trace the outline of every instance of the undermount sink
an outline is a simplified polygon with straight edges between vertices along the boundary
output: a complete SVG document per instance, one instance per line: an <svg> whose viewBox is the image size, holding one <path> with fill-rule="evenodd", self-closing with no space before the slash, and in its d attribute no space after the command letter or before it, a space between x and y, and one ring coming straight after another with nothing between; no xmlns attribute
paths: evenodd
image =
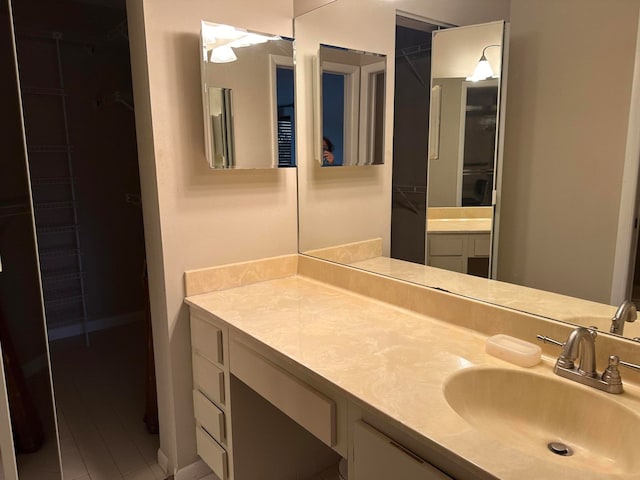
<svg viewBox="0 0 640 480"><path fill-rule="evenodd" d="M640 440L640 416L617 401L615 396L585 387L563 379L544 376L527 371L492 368L468 368L454 374L445 382L444 395L450 407L475 429L493 437L501 444L512 447L545 460L557 462L566 467L592 471L601 471L610 474L624 474L637 473L640 468L640 456L637 451ZM552 452L549 446L552 441L560 445L552 445L557 451L567 446L571 454L565 456Z"/></svg>

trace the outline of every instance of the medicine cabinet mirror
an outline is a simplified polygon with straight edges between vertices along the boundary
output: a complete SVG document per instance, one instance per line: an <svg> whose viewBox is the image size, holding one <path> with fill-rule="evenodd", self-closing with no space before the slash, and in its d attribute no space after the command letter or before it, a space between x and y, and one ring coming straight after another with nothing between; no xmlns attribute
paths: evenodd
<svg viewBox="0 0 640 480"><path fill-rule="evenodd" d="M386 55L357 51L329 45L320 45L318 57L316 84L319 88L317 105L315 150L322 165L326 167L375 165L384 163L384 139L386 71Z"/></svg>
<svg viewBox="0 0 640 480"><path fill-rule="evenodd" d="M201 21L201 69L206 159L212 169L265 169L283 167L296 166L295 143L294 77L293 39L250 31L232 26Z"/></svg>

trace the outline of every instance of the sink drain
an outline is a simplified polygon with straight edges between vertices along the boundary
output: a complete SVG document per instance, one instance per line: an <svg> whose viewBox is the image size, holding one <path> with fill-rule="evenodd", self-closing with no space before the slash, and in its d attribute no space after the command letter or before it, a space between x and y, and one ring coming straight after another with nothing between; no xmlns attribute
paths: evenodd
<svg viewBox="0 0 640 480"><path fill-rule="evenodd" d="M563 443L559 442L551 442L547 445L549 450L553 453L557 455L564 456L571 456L573 453L572 449Z"/></svg>

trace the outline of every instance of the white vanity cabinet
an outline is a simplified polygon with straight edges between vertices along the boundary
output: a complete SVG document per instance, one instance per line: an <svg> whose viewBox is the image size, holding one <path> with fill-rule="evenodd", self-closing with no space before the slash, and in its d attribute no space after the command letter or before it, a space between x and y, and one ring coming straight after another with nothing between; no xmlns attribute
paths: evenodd
<svg viewBox="0 0 640 480"><path fill-rule="evenodd" d="M192 308L190 314L192 353L194 414L196 422L197 453L221 480L280 480L284 478L310 478L316 473L337 462L340 455L347 456L346 413L345 400L332 392L328 386L320 386L296 367L260 344L235 331L218 318Z"/></svg>
<svg viewBox="0 0 640 480"><path fill-rule="evenodd" d="M418 440L396 423L340 389L337 385L235 327L225 323L225 319L191 308L191 325L197 453L221 480L280 480L322 478L317 475L337 463L341 457L350 459L349 480L452 480L430 462L434 463L461 480L487 478L479 471L462 465L445 451L441 451L426 439Z"/></svg>
<svg viewBox="0 0 640 480"><path fill-rule="evenodd" d="M400 444L364 422L358 420L353 426L353 456L350 468L349 480L387 480L391 479L414 480L454 480Z"/></svg>

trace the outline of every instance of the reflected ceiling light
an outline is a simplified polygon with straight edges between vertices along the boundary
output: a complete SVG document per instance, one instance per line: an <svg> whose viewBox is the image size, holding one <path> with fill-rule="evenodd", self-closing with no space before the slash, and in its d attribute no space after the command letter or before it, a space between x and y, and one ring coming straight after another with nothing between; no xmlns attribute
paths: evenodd
<svg viewBox="0 0 640 480"><path fill-rule="evenodd" d="M245 35L246 31L240 30L228 25L219 24L215 25L209 24L203 22L202 29L204 43L207 44L214 43L218 40L233 40L241 37Z"/></svg>
<svg viewBox="0 0 640 480"><path fill-rule="evenodd" d="M215 63L228 63L237 60L237 58L232 48L228 45L223 45L215 48L211 50L210 57L210 62Z"/></svg>
<svg viewBox="0 0 640 480"><path fill-rule="evenodd" d="M279 40L282 38L278 36L267 36L254 33L245 33L243 36L235 40L229 44L232 47L245 47L253 45L265 43L271 40Z"/></svg>
<svg viewBox="0 0 640 480"><path fill-rule="evenodd" d="M219 24L209 24L202 22L202 33L204 50L203 54L205 62L209 61L215 63L229 63L238 59L232 49L246 47L267 42L271 40L281 40L280 36L268 36L250 32L227 25Z"/></svg>
<svg viewBox="0 0 640 480"><path fill-rule="evenodd" d="M494 77L494 73L492 68L485 55L486 50L491 47L500 47L500 45L488 45L483 49L481 57L472 75L466 78L467 81L476 82Z"/></svg>

